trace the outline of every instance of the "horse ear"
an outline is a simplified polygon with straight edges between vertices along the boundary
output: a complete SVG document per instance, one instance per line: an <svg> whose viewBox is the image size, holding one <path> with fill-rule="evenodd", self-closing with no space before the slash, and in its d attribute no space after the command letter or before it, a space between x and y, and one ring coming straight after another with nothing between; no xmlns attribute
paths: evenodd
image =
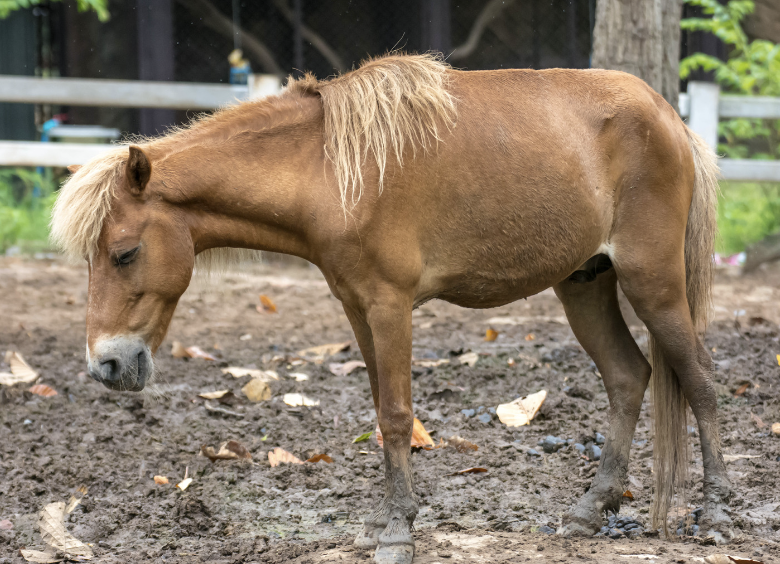
<svg viewBox="0 0 780 564"><path fill-rule="evenodd" d="M139 146L129 146L129 157L126 166L126 177L129 189L133 195L137 196L141 194L148 183L151 175L151 163L144 151Z"/></svg>
<svg viewBox="0 0 780 564"><path fill-rule="evenodd" d="M82 166L83 165L69 165L68 167L67 165L67 169L71 174L75 174Z"/></svg>

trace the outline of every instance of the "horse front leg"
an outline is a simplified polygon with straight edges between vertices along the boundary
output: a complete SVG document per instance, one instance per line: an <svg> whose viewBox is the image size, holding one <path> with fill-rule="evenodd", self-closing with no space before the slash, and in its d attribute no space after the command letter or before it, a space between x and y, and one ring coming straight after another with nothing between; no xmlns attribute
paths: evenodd
<svg viewBox="0 0 780 564"><path fill-rule="evenodd" d="M414 552L414 541L410 530L419 509L413 490L410 447L413 423L412 397L411 393L412 301L400 296L390 296L380 300L375 299L364 315L346 306L345 308L367 364L380 429L382 433L385 459L385 497L379 506L369 515L354 544L362 548L377 547L374 561L380 564L411 564Z"/></svg>

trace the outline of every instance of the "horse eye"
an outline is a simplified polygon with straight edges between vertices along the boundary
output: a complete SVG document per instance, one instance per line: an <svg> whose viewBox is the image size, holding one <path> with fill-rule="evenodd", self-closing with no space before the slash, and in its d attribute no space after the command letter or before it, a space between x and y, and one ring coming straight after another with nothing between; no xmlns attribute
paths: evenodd
<svg viewBox="0 0 780 564"><path fill-rule="evenodd" d="M123 253L115 258L115 266L119 267L130 264L136 257L139 250L140 250L140 246L128 251Z"/></svg>

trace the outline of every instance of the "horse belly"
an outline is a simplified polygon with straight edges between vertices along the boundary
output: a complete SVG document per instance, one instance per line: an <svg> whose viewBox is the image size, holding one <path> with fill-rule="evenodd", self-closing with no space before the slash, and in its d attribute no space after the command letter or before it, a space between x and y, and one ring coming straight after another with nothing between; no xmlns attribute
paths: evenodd
<svg viewBox="0 0 780 564"><path fill-rule="evenodd" d="M484 193L474 195L467 205L453 207L426 226L424 237L423 269L419 293L427 299L434 297L465 307L478 308L497 307L538 293L563 280L593 255L607 239L611 218L609 202L603 202L590 191L573 188L526 188L520 185L502 191L504 196L486 197Z"/></svg>

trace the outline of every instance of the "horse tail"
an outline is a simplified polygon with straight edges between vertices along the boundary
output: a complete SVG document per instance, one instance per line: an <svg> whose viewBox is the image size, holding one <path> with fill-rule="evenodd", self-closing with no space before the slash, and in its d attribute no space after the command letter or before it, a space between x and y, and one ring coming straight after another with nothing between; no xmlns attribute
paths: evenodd
<svg viewBox="0 0 780 564"><path fill-rule="evenodd" d="M677 486L683 499L690 455L687 428L687 403L677 377L654 338L650 336L649 345L652 368L652 390L655 434L654 455L655 497L652 510L652 526L656 529L661 526L668 537L667 515ZM718 168L716 155L703 139L686 127L687 135L692 154L695 171L693 191L686 230L684 247L686 280L686 294L692 320L697 331L705 331L711 310L713 273L714 269L712 258L717 229Z"/></svg>

